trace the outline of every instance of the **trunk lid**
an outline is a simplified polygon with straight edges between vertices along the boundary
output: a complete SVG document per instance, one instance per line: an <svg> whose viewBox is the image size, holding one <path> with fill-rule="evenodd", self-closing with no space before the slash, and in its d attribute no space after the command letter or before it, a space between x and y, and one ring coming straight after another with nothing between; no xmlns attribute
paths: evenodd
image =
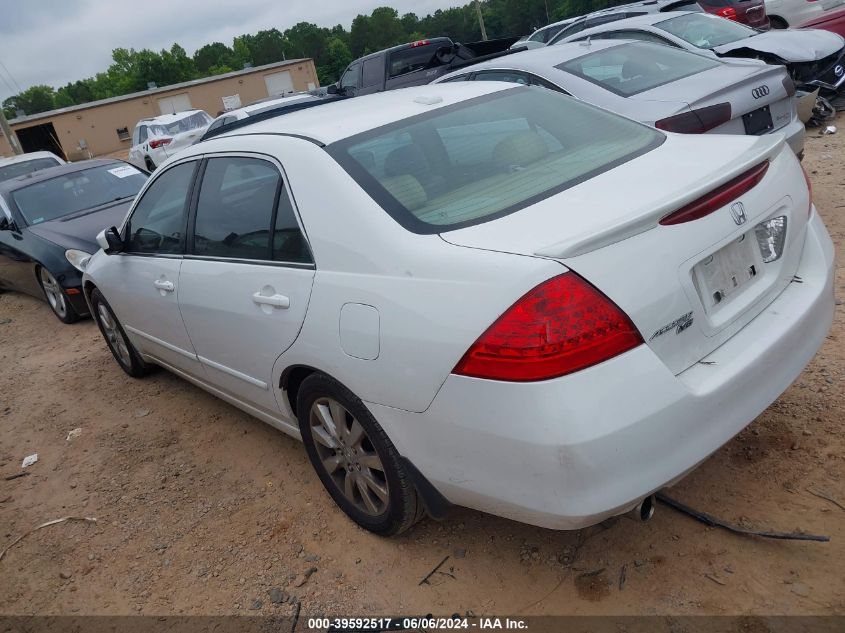
<svg viewBox="0 0 845 633"><path fill-rule="evenodd" d="M770 112L774 131L786 125L792 120L792 100L783 83L788 76L784 67L738 60L724 63L720 66L633 96L635 100L664 101L670 99L672 95L682 94L686 96L689 108L694 110L726 102L731 104L732 120L711 131L716 133L745 134L746 130L742 116L767 106Z"/></svg>
<svg viewBox="0 0 845 633"><path fill-rule="evenodd" d="M443 240L460 246L556 259L598 287L630 316L648 345L674 373L678 374L713 351L763 310L791 281L799 263L808 217L808 194L798 162L781 137L668 135L666 143L651 152L523 210L497 220L442 234ZM767 160L770 168L760 183L737 199L744 205L745 222L737 224L730 211L731 203L698 220L671 226L658 225L661 218ZM781 258L765 264L753 230L762 221L781 216L787 217L787 235ZM725 290L725 296L717 302L712 289ZM734 275L737 287L721 287Z"/></svg>

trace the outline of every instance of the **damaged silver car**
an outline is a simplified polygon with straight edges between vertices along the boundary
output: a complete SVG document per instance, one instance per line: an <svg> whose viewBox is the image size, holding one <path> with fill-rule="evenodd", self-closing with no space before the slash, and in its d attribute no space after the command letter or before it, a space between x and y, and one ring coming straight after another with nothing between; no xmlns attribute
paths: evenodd
<svg viewBox="0 0 845 633"><path fill-rule="evenodd" d="M557 37L550 44L593 39L612 39L643 40L686 49L698 53L721 58L748 58L785 66L799 89L810 94L818 90L820 95L841 106L845 106L845 39L837 34L817 29L796 29L761 31L713 15L691 12L675 12L644 15L611 22L582 31L569 37Z"/></svg>

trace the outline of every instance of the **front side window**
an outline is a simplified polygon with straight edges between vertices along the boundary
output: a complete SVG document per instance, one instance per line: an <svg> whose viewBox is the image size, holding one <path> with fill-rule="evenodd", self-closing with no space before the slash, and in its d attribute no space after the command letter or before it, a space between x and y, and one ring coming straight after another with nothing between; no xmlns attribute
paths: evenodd
<svg viewBox="0 0 845 633"><path fill-rule="evenodd" d="M635 30L624 30L607 33L596 34L595 38L600 38L627 40L632 40L650 42L655 44L676 46L674 43L650 32Z"/></svg>
<svg viewBox="0 0 845 633"><path fill-rule="evenodd" d="M760 33L751 28L720 17L706 14L691 13L668 19L655 24L654 26L699 48L708 49L731 43L757 35Z"/></svg>
<svg viewBox="0 0 845 633"><path fill-rule="evenodd" d="M437 233L488 221L523 209L661 145L665 137L655 130L549 90L515 87L428 112L330 144L327 151L385 211L409 230L419 233ZM576 213L577 209L560 211Z"/></svg>
<svg viewBox="0 0 845 633"><path fill-rule="evenodd" d="M561 43L565 39L576 33L580 32L586 28L586 21L582 19L566 26L562 29L554 36L550 40L549 44Z"/></svg>
<svg viewBox="0 0 845 633"><path fill-rule="evenodd" d="M242 157L209 158L204 174L197 205L193 243L193 254L201 256L261 260L270 259L270 230L281 182L280 171L271 163L261 159Z"/></svg>
<svg viewBox="0 0 845 633"><path fill-rule="evenodd" d="M677 80L697 74L720 66L720 62L686 51L644 42L637 42L608 48L573 59L556 67L602 87L621 96L629 97Z"/></svg>
<svg viewBox="0 0 845 633"><path fill-rule="evenodd" d="M358 85L358 77L360 69L360 64L356 63L350 66L343 74L340 81L340 86L342 89L351 88L356 88Z"/></svg>
<svg viewBox="0 0 845 633"><path fill-rule="evenodd" d="M122 200L134 197L147 180L147 175L133 166L123 163L112 163L96 167L68 173L29 185L13 192L12 196L17 207L29 226L53 220Z"/></svg>
<svg viewBox="0 0 845 633"><path fill-rule="evenodd" d="M163 173L149 186L134 209L127 225L128 251L133 253L156 254L180 254L184 247L184 235L186 223L188 200L197 161L192 161L174 166Z"/></svg>
<svg viewBox="0 0 845 633"><path fill-rule="evenodd" d="M26 161L16 162L0 166L0 182L8 180L34 172L43 169L54 167L60 164L56 159L47 157L48 158L40 158Z"/></svg>

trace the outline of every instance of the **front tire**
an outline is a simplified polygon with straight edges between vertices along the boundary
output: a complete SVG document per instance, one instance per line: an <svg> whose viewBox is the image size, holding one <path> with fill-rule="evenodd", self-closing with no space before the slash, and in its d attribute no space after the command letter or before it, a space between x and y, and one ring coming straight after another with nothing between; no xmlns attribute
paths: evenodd
<svg viewBox="0 0 845 633"><path fill-rule="evenodd" d="M769 16L771 28L780 30L789 28L787 22L782 18L778 16Z"/></svg>
<svg viewBox="0 0 845 633"><path fill-rule="evenodd" d="M46 301L57 318L62 322L66 324L70 324L76 322L80 318L70 302L64 290L59 283L46 267L39 267L38 272L38 280L44 293Z"/></svg>
<svg viewBox="0 0 845 633"><path fill-rule="evenodd" d="M149 156L145 156L144 162L148 171L152 172L156 169L156 165L155 164Z"/></svg>
<svg viewBox="0 0 845 633"><path fill-rule="evenodd" d="M94 289L91 294L90 299L92 307L92 314L107 344L115 359L124 371L133 378L139 378L149 374L150 366L141 359L140 355L132 344L110 306L98 289Z"/></svg>
<svg viewBox="0 0 845 633"><path fill-rule="evenodd" d="M405 531L415 524L425 513L423 503L401 461L397 450L361 400L336 380L321 374L313 374L304 380L298 393L297 408L301 435L310 460L326 490L341 509L361 527L380 535L394 535Z"/></svg>

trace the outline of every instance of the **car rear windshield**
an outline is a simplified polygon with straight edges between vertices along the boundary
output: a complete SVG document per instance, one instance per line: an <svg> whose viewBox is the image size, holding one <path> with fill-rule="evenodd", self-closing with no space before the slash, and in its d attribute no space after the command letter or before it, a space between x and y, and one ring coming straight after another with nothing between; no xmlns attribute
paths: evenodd
<svg viewBox="0 0 845 633"><path fill-rule="evenodd" d="M654 26L671 34L699 48L708 49L731 43L757 35L758 31L733 21L712 15L691 13L672 18L656 23Z"/></svg>
<svg viewBox="0 0 845 633"><path fill-rule="evenodd" d="M12 194L12 198L28 225L35 225L123 199L134 197L147 179L147 175L130 165L123 163L114 163L68 173L15 190Z"/></svg>
<svg viewBox="0 0 845 633"><path fill-rule="evenodd" d="M48 168L54 167L60 164L57 160L48 157L12 163L0 166L0 182L8 180L40 170Z"/></svg>
<svg viewBox="0 0 845 633"><path fill-rule="evenodd" d="M439 66L443 63L436 56L438 49L448 42L443 39L439 39L417 44L389 53L388 69L390 78L423 69Z"/></svg>
<svg viewBox="0 0 845 633"><path fill-rule="evenodd" d="M558 69L571 73L624 97L628 97L719 66L720 62L709 59L701 55L662 45L645 42L636 42L605 49L574 59L557 66Z"/></svg>
<svg viewBox="0 0 845 633"><path fill-rule="evenodd" d="M211 117L204 112L198 112L191 115L165 124L161 123L156 123L151 125L150 136L165 136L178 134L182 132L186 132L206 126L212 121Z"/></svg>
<svg viewBox="0 0 845 633"><path fill-rule="evenodd" d="M482 223L517 211L611 169L660 145L665 137L655 130L552 91L534 87L516 87L441 108L348 138L330 145L327 150L377 203L404 227L416 233L436 233ZM577 209L561 209L571 213Z"/></svg>

